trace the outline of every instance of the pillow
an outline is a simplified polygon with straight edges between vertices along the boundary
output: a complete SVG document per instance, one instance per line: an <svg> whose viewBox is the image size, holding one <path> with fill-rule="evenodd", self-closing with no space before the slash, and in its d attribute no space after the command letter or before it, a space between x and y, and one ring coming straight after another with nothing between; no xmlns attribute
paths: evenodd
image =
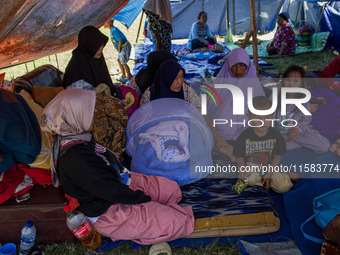
<svg viewBox="0 0 340 255"><path fill-rule="evenodd" d="M31 167L38 168L50 169L50 160L52 149L53 140L53 136L51 133L45 132L40 128L41 132L42 143L41 146L41 150L35 161L33 163L29 164ZM43 108L33 100L29 93L24 90L22 90L19 94L23 97L36 116L40 125L40 121L43 110Z"/></svg>
<svg viewBox="0 0 340 255"><path fill-rule="evenodd" d="M331 32L322 32L320 33L316 33L312 35L311 43L312 49L310 50L315 51L319 51L323 50L326 45L327 40L330 33Z"/></svg>
<svg viewBox="0 0 340 255"><path fill-rule="evenodd" d="M64 90L64 88L62 87L39 87L33 86L33 91L32 96L35 102L39 104L44 108L57 94Z"/></svg>

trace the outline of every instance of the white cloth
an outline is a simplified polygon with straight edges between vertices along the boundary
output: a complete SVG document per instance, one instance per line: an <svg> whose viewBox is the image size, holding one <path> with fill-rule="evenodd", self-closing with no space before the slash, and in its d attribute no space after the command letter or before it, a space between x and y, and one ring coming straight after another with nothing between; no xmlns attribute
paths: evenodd
<svg viewBox="0 0 340 255"><path fill-rule="evenodd" d="M162 151L161 138L165 136L173 136L178 138L180 146L181 146L185 154L175 155L170 162L174 163L188 160L190 157L189 150L188 145L189 147L189 129L187 123L183 121L177 120L173 121L164 121L148 129L146 132L139 135L140 139L140 144L145 144L150 142L156 153L158 159L162 162Z"/></svg>

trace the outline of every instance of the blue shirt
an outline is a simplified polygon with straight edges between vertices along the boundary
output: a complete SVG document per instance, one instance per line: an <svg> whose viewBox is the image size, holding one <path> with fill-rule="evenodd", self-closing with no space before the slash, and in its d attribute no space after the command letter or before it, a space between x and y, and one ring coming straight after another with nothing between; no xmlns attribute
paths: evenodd
<svg viewBox="0 0 340 255"><path fill-rule="evenodd" d="M117 27L113 26L110 32L110 34L111 40L115 48L118 50L118 45L119 41L123 39L122 47L127 41L127 39L126 37Z"/></svg>
<svg viewBox="0 0 340 255"><path fill-rule="evenodd" d="M200 38L205 39L209 37L211 35L209 27L207 23L206 22L203 28L198 24L200 22L195 22L197 23L193 23L189 36L189 38L188 42L187 47L191 49L191 42L193 39Z"/></svg>

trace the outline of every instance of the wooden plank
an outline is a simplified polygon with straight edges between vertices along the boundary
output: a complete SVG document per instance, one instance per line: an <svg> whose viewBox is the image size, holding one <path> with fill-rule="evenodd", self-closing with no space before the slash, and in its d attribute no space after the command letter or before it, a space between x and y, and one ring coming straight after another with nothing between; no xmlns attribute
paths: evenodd
<svg viewBox="0 0 340 255"><path fill-rule="evenodd" d="M250 4L251 23L251 27L253 31L253 44L252 42L253 48L253 61L257 71L257 74L259 71L258 58L258 54L257 35L257 30L256 19L255 0L249 0Z"/></svg>
<svg viewBox="0 0 340 255"><path fill-rule="evenodd" d="M273 212L262 212L260 213L254 213L237 215L217 216L215 217L199 218L195 220L195 231L187 238L200 238L205 237L226 236L230 236L253 235L262 234L275 232L279 230L280 226L280 220L275 216Z"/></svg>
<svg viewBox="0 0 340 255"><path fill-rule="evenodd" d="M235 11L235 0L233 0L233 33L235 36L236 32L236 26Z"/></svg>
<svg viewBox="0 0 340 255"><path fill-rule="evenodd" d="M324 11L325 7L327 3L325 3L322 8L322 9L318 23L318 24L315 30L315 32L316 34L318 29L320 25L320 24Z"/></svg>
<svg viewBox="0 0 340 255"><path fill-rule="evenodd" d="M226 0L226 17L227 15L226 23L227 21L226 27L228 31L229 29L229 22L230 24L229 15L229 0Z"/></svg>
<svg viewBox="0 0 340 255"><path fill-rule="evenodd" d="M138 41L140 31L143 18L144 11L142 11L141 16L141 17L139 25L136 39L136 44Z"/></svg>

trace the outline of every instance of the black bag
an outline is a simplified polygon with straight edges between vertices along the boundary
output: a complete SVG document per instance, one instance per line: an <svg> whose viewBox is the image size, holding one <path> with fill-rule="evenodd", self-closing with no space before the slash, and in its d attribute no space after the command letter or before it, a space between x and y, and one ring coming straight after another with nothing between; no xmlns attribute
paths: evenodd
<svg viewBox="0 0 340 255"><path fill-rule="evenodd" d="M29 93L31 94L33 90L33 86L40 87L44 86L51 87L58 87L62 86L62 79L61 77L63 73L58 69L52 65L43 65L26 74L22 76L17 78L15 81L15 92L19 92L23 89Z"/></svg>

